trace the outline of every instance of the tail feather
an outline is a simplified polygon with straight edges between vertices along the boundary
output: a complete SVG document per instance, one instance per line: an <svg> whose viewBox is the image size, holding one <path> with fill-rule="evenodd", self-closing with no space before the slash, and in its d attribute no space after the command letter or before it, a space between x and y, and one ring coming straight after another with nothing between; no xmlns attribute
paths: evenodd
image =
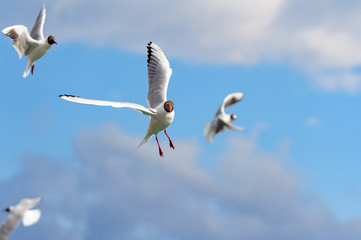
<svg viewBox="0 0 361 240"><path fill-rule="evenodd" d="M137 147L138 148L150 140L150 138L154 135L150 133L147 133L146 135Z"/></svg>
<svg viewBox="0 0 361 240"><path fill-rule="evenodd" d="M25 78L29 75L31 68L33 64L32 62L28 61L27 67L26 68L23 74L23 78Z"/></svg>

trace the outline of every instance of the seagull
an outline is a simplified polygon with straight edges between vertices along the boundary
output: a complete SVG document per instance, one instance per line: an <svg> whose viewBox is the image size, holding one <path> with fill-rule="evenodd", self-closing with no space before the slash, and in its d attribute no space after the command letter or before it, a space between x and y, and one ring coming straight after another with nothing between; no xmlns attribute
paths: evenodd
<svg viewBox="0 0 361 240"><path fill-rule="evenodd" d="M24 226L30 226L38 222L42 212L38 209L29 210L40 202L42 198L36 198L32 199L28 198L21 200L18 205L9 207L3 210L4 211L9 213L9 215L5 221L0 225L0 240L6 240L12 232L19 224L22 219L22 221Z"/></svg>
<svg viewBox="0 0 361 240"><path fill-rule="evenodd" d="M21 59L23 55L28 56L27 63L26 71L22 74L25 79L29 74L31 67L31 72L33 75L34 66L34 62L43 56L50 48L54 43L57 44L56 40L54 36L50 35L45 39L43 33L43 28L45 20L46 14L45 3L43 5L30 34L29 33L27 28L23 25L16 25L5 28L1 32L15 41L13 45L19 55L19 59Z"/></svg>
<svg viewBox="0 0 361 240"><path fill-rule="evenodd" d="M233 119L234 121L238 117L234 114L227 114L225 113L225 109L238 102L243 98L244 94L242 93L232 93L225 97L214 118L211 123L206 123L204 130L204 135L207 142L212 143L216 134L217 134L226 130L226 129L244 131L246 130L232 124Z"/></svg>
<svg viewBox="0 0 361 240"><path fill-rule="evenodd" d="M136 110L145 115L149 116L150 120L146 134L144 138L137 147L138 148L145 143L154 135L158 145L159 151L159 156L164 156L158 140L157 135L162 130L168 138L170 147L175 149L172 141L165 130L174 120L174 103L167 99L167 91L169 80L172 74L172 70L165 54L158 45L150 41L147 46L148 52L147 58L148 76L148 82L149 86L148 91L147 100L149 108L143 106L135 103L123 102L117 102L98 100L89 99L71 95L59 95L60 98L68 101L77 103L101 106L111 106L117 108L122 108L124 107Z"/></svg>

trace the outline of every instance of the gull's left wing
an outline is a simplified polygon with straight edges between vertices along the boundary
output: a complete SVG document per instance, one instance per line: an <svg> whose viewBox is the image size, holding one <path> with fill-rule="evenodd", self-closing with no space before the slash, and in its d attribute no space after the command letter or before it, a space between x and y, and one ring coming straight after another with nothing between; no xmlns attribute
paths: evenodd
<svg viewBox="0 0 361 240"><path fill-rule="evenodd" d="M147 47L148 51L148 60L147 58L148 66L148 82L149 86L147 98L149 107L151 108L155 108L159 105L163 103L167 100L167 91L169 80L171 76L172 72L169 62L164 52L154 43L150 42Z"/></svg>
<svg viewBox="0 0 361 240"><path fill-rule="evenodd" d="M45 2L42 7L34 25L31 31L30 35L33 39L37 40L41 40L44 39L43 31L43 27L45 22L46 13L45 4Z"/></svg>
<svg viewBox="0 0 361 240"><path fill-rule="evenodd" d="M244 95L245 94L238 92L240 93L234 93L227 95L219 108L216 115L221 114L219 113L224 113L224 110L229 107L238 102L241 101Z"/></svg>

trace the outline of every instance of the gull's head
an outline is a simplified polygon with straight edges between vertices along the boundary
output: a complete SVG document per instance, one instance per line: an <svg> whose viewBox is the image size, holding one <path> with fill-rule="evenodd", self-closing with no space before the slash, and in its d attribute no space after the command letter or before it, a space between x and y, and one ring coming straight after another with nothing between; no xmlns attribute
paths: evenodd
<svg viewBox="0 0 361 240"><path fill-rule="evenodd" d="M164 103L164 107L165 111L170 113L171 112L174 110L174 103L171 101L169 100Z"/></svg>
<svg viewBox="0 0 361 240"><path fill-rule="evenodd" d="M50 35L51 36L48 36L47 40L50 45L53 45L54 43L57 44L56 40L54 36Z"/></svg>
<svg viewBox="0 0 361 240"><path fill-rule="evenodd" d="M231 114L230 117L232 121L238 118L237 117L235 114Z"/></svg>

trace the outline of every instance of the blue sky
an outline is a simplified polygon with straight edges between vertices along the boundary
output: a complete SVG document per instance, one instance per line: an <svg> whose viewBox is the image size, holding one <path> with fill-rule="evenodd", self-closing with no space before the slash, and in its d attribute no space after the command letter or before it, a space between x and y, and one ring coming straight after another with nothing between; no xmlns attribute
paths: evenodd
<svg viewBox="0 0 361 240"><path fill-rule="evenodd" d="M44 35L54 34L58 43L41 59L36 62L33 76L23 79L22 74L26 66L25 58L20 61L10 39L2 35L0 41L1 96L0 153L0 207L15 204L22 198L42 196L43 217L39 223L31 228L18 227L13 238L31 235L35 238L68 239L318 239L358 239L361 235L359 227L361 220L361 189L359 185L361 118L360 39L358 21L361 5L358 1L286 1L280 0L232 1L117 1L48 0ZM89 98L140 103L146 106L147 82L146 43L155 41L167 55L173 72L168 89L168 98L175 103L175 120L167 130L175 145L175 150L170 149L165 134L158 134L165 158L159 158L154 138L137 150L136 146L143 139L149 119L133 110L75 104L59 99L58 94L71 94ZM213 144L207 144L203 137L203 125L212 119L223 98L231 92L244 92L244 99L227 111L238 115L235 124L247 128L247 133L227 132L217 136ZM42 1L0 1L0 27L23 24L31 28L42 5Z"/></svg>

